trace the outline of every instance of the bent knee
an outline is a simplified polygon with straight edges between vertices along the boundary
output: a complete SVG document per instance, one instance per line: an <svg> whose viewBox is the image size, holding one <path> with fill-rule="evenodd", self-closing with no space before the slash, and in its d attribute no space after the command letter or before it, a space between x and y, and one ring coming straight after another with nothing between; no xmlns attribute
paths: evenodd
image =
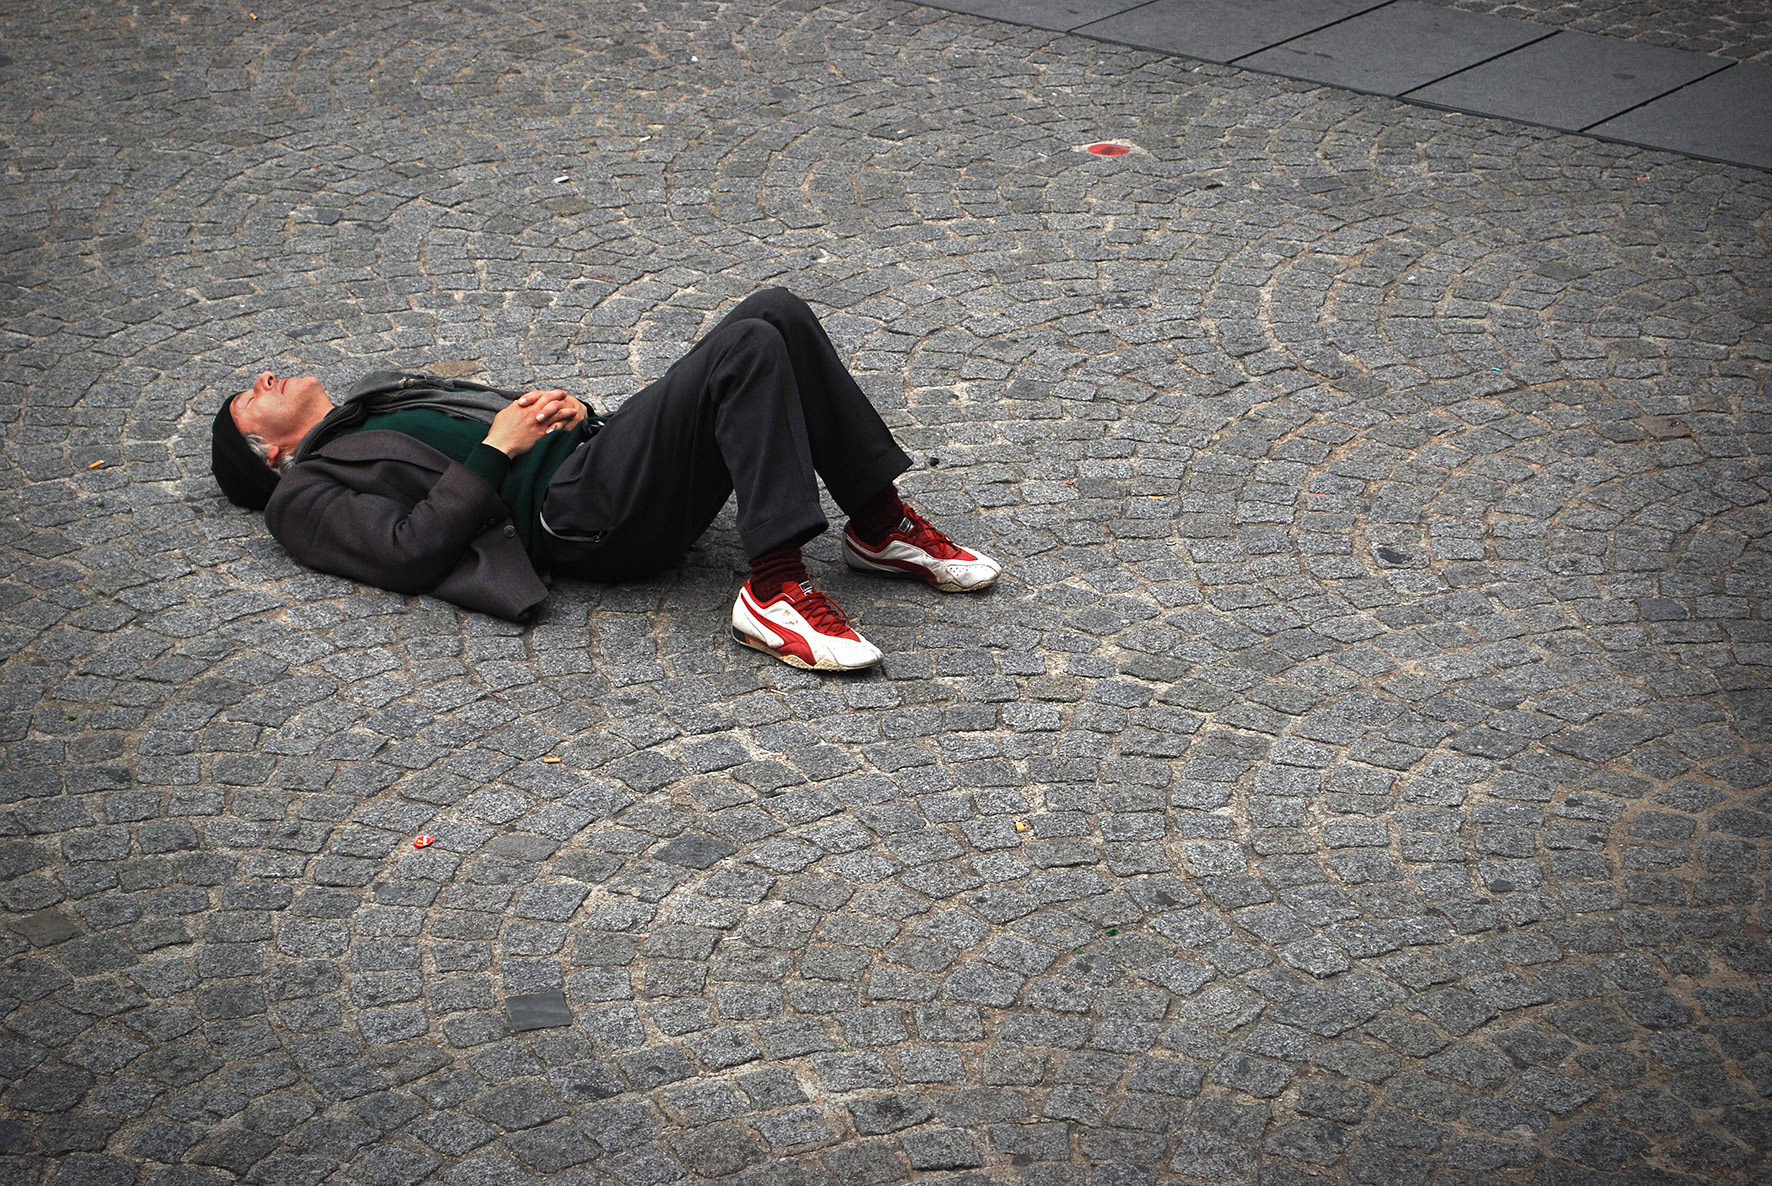
<svg viewBox="0 0 1772 1186"><path fill-rule="evenodd" d="M804 300L785 287L776 286L760 291L743 301L737 311L748 317L765 316L784 321L790 321L803 319L816 321L816 317Z"/></svg>
<svg viewBox="0 0 1772 1186"><path fill-rule="evenodd" d="M722 346L726 348L786 355L786 343L780 331L771 323L758 317L750 316L731 321L720 327L719 334Z"/></svg>

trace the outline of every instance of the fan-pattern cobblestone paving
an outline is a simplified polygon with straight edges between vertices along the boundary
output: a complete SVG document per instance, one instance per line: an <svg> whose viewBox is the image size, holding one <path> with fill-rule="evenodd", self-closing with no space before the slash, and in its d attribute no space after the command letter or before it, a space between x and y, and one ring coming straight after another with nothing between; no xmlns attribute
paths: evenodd
<svg viewBox="0 0 1772 1186"><path fill-rule="evenodd" d="M1764 1181L1772 1127L1772 948L1766 937L1769 628L1767 175L892 3L310 4L7 5L1 58L0 733L0 1183L787 1184L1534 1183L1540 1186ZM835 680L793 671L724 640L740 559L729 514L677 571L639 587L562 583L530 629L303 571L207 477L208 418L256 369L317 370L332 390L383 364L579 386L606 408L653 375L737 298L777 282L808 296L920 467L904 484L937 519L1010 563L998 589L962 598L846 574L829 538L811 547L815 574L889 653L880 672ZM573 1024L513 1031L504 998L563 992Z"/></svg>

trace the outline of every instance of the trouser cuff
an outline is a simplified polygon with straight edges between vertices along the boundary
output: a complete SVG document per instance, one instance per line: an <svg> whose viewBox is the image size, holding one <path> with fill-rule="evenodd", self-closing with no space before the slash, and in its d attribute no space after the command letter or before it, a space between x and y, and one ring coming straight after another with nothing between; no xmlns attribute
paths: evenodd
<svg viewBox="0 0 1772 1186"><path fill-rule="evenodd" d="M741 529L741 540L748 561L776 548L802 546L829 528L828 520L816 505L781 514L763 523Z"/></svg>

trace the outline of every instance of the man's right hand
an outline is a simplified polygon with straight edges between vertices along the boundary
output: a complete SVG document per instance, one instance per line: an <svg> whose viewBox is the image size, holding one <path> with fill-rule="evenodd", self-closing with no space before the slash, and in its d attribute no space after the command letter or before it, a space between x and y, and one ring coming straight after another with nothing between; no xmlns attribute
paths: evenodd
<svg viewBox="0 0 1772 1186"><path fill-rule="evenodd" d="M530 392L509 404L496 414L483 443L514 459L528 452L544 435L574 421L574 411L582 406L572 396L560 390Z"/></svg>

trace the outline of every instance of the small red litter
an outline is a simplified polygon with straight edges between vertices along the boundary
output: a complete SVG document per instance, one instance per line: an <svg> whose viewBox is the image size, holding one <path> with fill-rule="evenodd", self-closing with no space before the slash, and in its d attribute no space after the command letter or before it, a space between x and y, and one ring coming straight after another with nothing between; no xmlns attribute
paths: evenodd
<svg viewBox="0 0 1772 1186"><path fill-rule="evenodd" d="M414 840L412 845L416 848L423 848L431 846L434 842L434 836L427 834L420 834Z"/></svg>
<svg viewBox="0 0 1772 1186"><path fill-rule="evenodd" d="M1092 154L1104 156L1113 156L1124 155L1132 151L1128 145L1109 142L1087 145L1087 151Z"/></svg>

